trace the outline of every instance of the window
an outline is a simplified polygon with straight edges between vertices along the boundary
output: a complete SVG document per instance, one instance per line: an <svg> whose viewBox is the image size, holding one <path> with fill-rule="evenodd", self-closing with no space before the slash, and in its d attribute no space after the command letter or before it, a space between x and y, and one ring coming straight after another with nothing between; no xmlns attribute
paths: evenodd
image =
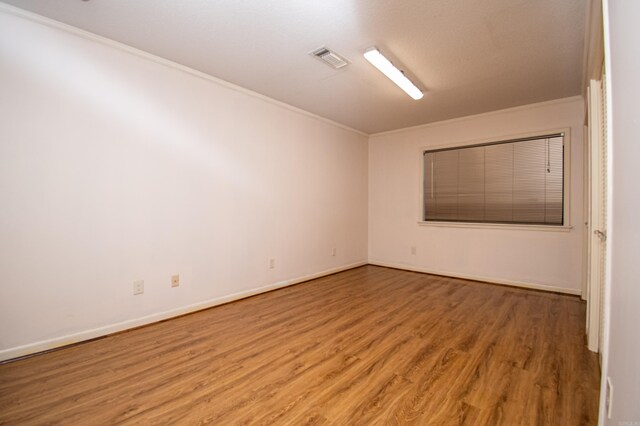
<svg viewBox="0 0 640 426"><path fill-rule="evenodd" d="M424 151L424 203L423 220L430 221L550 225L564 225L564 133L498 142L486 144L447 149Z"/></svg>

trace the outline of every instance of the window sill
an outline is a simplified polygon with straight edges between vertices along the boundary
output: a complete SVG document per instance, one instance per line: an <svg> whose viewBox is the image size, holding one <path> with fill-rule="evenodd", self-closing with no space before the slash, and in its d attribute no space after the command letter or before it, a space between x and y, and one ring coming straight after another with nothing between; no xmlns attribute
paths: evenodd
<svg viewBox="0 0 640 426"><path fill-rule="evenodd" d="M517 230L542 231L551 232L570 232L574 226L566 225L561 226L549 225L502 224L480 223L446 222L437 221L419 221L417 225L431 227L465 228L490 229Z"/></svg>

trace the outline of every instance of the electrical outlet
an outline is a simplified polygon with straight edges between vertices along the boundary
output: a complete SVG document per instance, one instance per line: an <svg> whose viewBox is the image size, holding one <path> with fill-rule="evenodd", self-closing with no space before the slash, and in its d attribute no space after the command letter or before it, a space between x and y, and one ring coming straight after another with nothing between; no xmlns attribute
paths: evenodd
<svg viewBox="0 0 640 426"><path fill-rule="evenodd" d="M332 256L336 256L336 253L337 251L335 247L333 248L332 249Z"/></svg>
<svg viewBox="0 0 640 426"><path fill-rule="evenodd" d="M173 275L171 278L171 286L174 287L178 287L180 284L180 280L179 275Z"/></svg>
<svg viewBox="0 0 640 426"><path fill-rule="evenodd" d="M416 255L417 251L416 247L414 246L412 246L411 249L411 255Z"/></svg>
<svg viewBox="0 0 640 426"><path fill-rule="evenodd" d="M144 281L142 280L138 280L140 281L135 281L133 284L133 294L135 295L139 295L144 293Z"/></svg>
<svg viewBox="0 0 640 426"><path fill-rule="evenodd" d="M607 416L608 419L611 419L612 409L612 399L613 395L612 394L613 390L612 386L611 379L610 377L607 377L606 382L606 392L605 405L605 409Z"/></svg>
<svg viewBox="0 0 640 426"><path fill-rule="evenodd" d="M269 269L274 269L275 267L275 259L270 259L269 262Z"/></svg>

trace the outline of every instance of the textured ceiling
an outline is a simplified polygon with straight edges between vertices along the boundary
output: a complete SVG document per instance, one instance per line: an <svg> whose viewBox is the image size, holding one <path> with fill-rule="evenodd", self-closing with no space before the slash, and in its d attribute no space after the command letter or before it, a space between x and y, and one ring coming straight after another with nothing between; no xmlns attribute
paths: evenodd
<svg viewBox="0 0 640 426"><path fill-rule="evenodd" d="M367 133L373 133L580 94L581 86L586 1L582 0L271 0L55 0L3 0L8 3L171 60ZM403 69L426 93L422 100L414 101L370 65L362 56L365 49L375 45ZM347 58L352 64L340 70L333 70L309 56L309 52L325 44Z"/></svg>

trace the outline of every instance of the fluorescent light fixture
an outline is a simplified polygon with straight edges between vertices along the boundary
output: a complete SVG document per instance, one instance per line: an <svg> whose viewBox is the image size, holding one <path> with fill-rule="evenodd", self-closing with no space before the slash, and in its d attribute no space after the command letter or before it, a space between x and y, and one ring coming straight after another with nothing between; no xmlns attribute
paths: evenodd
<svg viewBox="0 0 640 426"><path fill-rule="evenodd" d="M377 48L374 47L369 49L364 53L364 57L381 72L391 80L411 97L415 100L420 100L423 96L422 91L415 86L408 78L385 57L380 52Z"/></svg>

